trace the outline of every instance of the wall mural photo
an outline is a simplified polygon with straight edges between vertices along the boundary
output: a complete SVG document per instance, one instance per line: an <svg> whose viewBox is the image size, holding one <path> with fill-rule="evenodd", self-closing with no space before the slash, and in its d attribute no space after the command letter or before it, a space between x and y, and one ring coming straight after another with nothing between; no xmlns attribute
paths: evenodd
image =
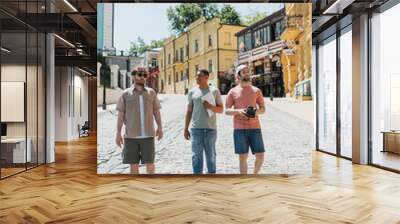
<svg viewBox="0 0 400 224"><path fill-rule="evenodd" d="M311 3L252 3L248 4L196 3L163 4L149 3L99 3L97 36L98 56L97 71L98 139L98 174L193 174L197 175L232 174L310 174L312 165L314 98L314 80L311 67Z"/></svg>

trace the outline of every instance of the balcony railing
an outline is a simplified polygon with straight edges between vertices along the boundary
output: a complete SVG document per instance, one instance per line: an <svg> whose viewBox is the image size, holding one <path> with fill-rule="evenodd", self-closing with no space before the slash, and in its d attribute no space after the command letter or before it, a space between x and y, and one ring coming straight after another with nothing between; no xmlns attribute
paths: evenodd
<svg viewBox="0 0 400 224"><path fill-rule="evenodd" d="M268 56L268 55L276 53L280 51L284 48L285 44L285 42L281 40L266 44L248 51L242 52L239 53L238 58L238 62L239 64L243 63L248 60L252 61L261 58Z"/></svg>

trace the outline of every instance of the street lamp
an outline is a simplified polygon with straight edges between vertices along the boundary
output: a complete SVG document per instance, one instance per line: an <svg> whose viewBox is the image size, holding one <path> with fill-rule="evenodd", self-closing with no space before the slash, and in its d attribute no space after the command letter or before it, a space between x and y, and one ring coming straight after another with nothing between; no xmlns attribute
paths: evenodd
<svg viewBox="0 0 400 224"><path fill-rule="evenodd" d="M107 71L109 74L109 70L108 66L103 63L100 69L100 74L103 81L103 98L102 109L105 110L106 110L106 83Z"/></svg>

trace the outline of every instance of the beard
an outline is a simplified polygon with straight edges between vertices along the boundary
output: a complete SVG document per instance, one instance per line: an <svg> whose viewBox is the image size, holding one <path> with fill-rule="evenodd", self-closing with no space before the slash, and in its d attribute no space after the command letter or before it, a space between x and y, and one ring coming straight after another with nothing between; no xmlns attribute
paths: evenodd
<svg viewBox="0 0 400 224"><path fill-rule="evenodd" d="M144 80L143 82L141 81L136 81L132 82L136 85L145 87L144 86L145 84Z"/></svg>
<svg viewBox="0 0 400 224"><path fill-rule="evenodd" d="M240 83L241 86L249 86L251 84L250 80L247 81L241 80Z"/></svg>

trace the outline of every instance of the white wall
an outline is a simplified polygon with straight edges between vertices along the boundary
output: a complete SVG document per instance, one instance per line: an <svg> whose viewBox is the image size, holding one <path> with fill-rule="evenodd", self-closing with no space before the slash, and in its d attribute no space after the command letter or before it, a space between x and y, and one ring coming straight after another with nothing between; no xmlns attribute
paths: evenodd
<svg viewBox="0 0 400 224"><path fill-rule="evenodd" d="M83 76L81 72L75 68L69 67L56 67L55 100L55 141L70 141L79 137L78 128L78 124L83 125L88 119L88 78ZM81 108L81 114L79 106Z"/></svg>
<svg viewBox="0 0 400 224"><path fill-rule="evenodd" d="M12 138L24 138L25 134L29 140L31 150L32 159L31 161L36 162L36 158L38 158L40 163L44 163L44 146L45 148L44 136L45 132L44 128L45 122L44 111L44 96L45 90L43 89L44 83L43 81L44 75L41 71L41 67L39 66L36 72L37 67L29 65L27 66L15 63L13 64L2 64L1 68L2 76L2 86L6 82L24 82L26 86L26 98L24 101L24 89L17 90L21 100L20 107L14 108L5 106L1 108L2 114L7 113L16 113L15 110L19 110L17 114L21 114L22 121L18 122L7 122L7 137ZM11 98L6 94L11 94L11 92L3 92L7 90L2 88L2 98L6 97ZM26 111L26 121L24 115ZM25 79L27 76L27 82Z"/></svg>

